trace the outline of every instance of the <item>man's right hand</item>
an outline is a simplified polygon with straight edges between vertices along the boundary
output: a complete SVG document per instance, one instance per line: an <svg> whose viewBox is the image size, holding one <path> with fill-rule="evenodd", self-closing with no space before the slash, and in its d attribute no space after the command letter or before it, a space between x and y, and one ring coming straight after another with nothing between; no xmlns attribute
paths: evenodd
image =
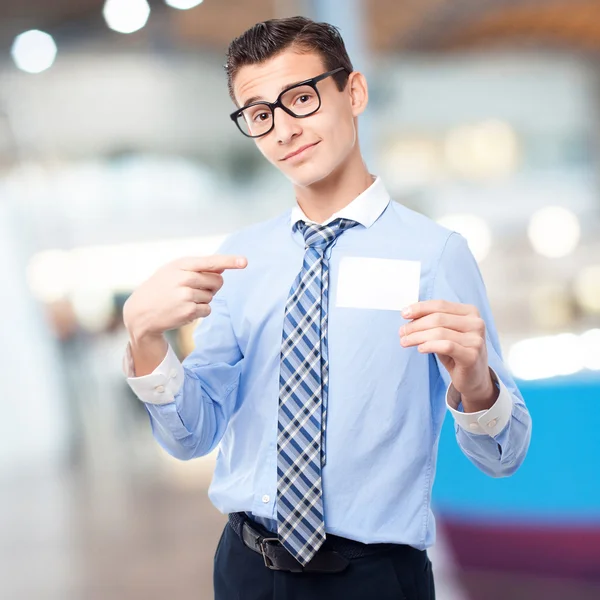
<svg viewBox="0 0 600 600"><path fill-rule="evenodd" d="M125 303L123 310L123 319L132 339L152 338L161 337L164 332L180 327L202 317L208 316L211 310L210 303L216 293L223 285L222 273L227 269L244 269L247 265L247 259L241 256L221 255L214 255L206 257L188 257L179 259L167 264L159 269L135 290Z"/></svg>

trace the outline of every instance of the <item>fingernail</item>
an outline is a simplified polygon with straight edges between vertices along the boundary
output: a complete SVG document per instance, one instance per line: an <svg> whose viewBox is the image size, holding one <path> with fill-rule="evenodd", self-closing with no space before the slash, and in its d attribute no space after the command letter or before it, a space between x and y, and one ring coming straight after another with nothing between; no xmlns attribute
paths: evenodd
<svg viewBox="0 0 600 600"><path fill-rule="evenodd" d="M411 309L408 305L408 307L404 307L401 312L404 317L409 317L411 314Z"/></svg>
<svg viewBox="0 0 600 600"><path fill-rule="evenodd" d="M236 265L240 267L243 267L245 264L245 259L243 258L238 258L236 261Z"/></svg>

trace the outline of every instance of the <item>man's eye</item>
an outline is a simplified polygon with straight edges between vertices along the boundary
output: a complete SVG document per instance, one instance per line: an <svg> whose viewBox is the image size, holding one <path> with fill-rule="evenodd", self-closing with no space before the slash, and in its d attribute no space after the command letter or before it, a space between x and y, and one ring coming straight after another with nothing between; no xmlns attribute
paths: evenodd
<svg viewBox="0 0 600 600"><path fill-rule="evenodd" d="M260 112L262 113L257 113L254 118L254 122L255 121L259 122L267 120L269 118L269 114L266 112Z"/></svg>
<svg viewBox="0 0 600 600"><path fill-rule="evenodd" d="M309 101L310 101L311 97L309 94L304 94L298 97L298 101L301 103L305 103Z"/></svg>

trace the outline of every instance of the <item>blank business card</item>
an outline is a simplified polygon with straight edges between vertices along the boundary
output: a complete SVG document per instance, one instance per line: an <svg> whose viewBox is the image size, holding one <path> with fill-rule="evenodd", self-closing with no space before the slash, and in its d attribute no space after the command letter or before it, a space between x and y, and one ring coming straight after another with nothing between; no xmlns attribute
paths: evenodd
<svg viewBox="0 0 600 600"><path fill-rule="evenodd" d="M406 306L418 302L420 281L421 262L417 261L363 257L343 257L340 262L336 295L336 307L390 310L399 311Z"/></svg>

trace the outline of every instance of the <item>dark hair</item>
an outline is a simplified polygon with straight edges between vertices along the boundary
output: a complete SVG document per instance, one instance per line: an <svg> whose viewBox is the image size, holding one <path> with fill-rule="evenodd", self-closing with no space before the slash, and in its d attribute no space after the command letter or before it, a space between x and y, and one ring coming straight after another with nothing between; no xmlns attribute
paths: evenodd
<svg viewBox="0 0 600 600"><path fill-rule="evenodd" d="M289 18L273 19L256 24L231 42L227 52L227 61L225 68L227 74L229 94L234 101L233 82L235 76L241 67L264 62L292 46L302 52L315 52L322 56L326 71L341 67L347 69L333 76L339 91L344 89L349 74L354 70L338 28L327 23L319 23L305 17L298 16Z"/></svg>

